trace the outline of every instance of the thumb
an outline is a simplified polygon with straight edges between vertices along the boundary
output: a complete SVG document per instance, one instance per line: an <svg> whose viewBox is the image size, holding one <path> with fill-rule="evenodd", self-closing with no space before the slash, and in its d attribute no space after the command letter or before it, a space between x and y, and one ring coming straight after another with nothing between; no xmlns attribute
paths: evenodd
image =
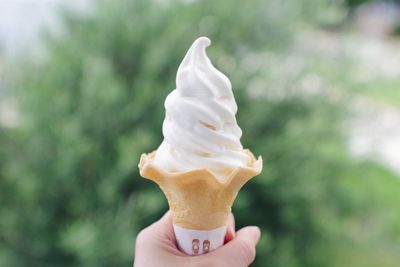
<svg viewBox="0 0 400 267"><path fill-rule="evenodd" d="M259 228L255 226L250 226L241 229L237 233L235 238L227 244L216 250L211 253L214 256L219 259L224 259L228 266L247 266L251 264L254 260L256 255L256 246L259 241L261 233Z"/></svg>

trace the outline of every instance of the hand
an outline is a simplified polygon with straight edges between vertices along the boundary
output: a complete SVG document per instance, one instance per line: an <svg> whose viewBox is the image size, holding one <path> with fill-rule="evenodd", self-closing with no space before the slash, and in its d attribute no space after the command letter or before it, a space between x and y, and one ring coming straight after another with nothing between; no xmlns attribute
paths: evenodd
<svg viewBox="0 0 400 267"><path fill-rule="evenodd" d="M260 238L260 231L258 227L252 226L243 228L235 233L234 218L231 213L228 222L227 233L225 237L225 245L207 254L196 256L188 256L182 252L177 248L176 241L173 230L171 213L167 212L160 220L154 223L140 232L136 240L134 267L178 267L182 266L199 267L210 267L214 266L223 267L243 267L248 266L254 261L256 253L256 246Z"/></svg>

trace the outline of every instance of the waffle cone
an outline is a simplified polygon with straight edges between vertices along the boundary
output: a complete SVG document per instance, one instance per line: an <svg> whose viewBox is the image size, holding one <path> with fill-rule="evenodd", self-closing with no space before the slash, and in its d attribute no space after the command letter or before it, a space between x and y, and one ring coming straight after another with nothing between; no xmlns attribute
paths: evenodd
<svg viewBox="0 0 400 267"><path fill-rule="evenodd" d="M142 177L149 179L157 183L164 193L168 201L172 215L174 224L187 229L204 230L210 230L225 226L233 203L241 187L249 180L260 173L262 168L262 158L255 159L254 155L248 150L244 150L252 159L246 167L239 167L231 170L227 177L222 181L213 174L208 169L196 169L184 172L169 172L160 168L154 164L155 151L149 154L142 154L139 165L140 173Z"/></svg>

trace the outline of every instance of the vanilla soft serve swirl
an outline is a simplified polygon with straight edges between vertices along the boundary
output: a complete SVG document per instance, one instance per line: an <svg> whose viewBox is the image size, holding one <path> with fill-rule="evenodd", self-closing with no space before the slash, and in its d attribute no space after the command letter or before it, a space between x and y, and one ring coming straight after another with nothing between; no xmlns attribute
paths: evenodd
<svg viewBox="0 0 400 267"><path fill-rule="evenodd" d="M169 94L165 102L166 115L163 125L164 140L157 150L155 157L155 164L162 168L172 172L179 172L202 168L206 168L218 177L222 179L234 169L240 166L246 166L251 158L244 152L240 140L242 132L238 125L235 117L237 106L233 95L231 83L227 77L213 66L206 54L206 47L210 45L210 40L205 37L200 37L194 42L181 63L177 72L176 83L176 89Z"/></svg>

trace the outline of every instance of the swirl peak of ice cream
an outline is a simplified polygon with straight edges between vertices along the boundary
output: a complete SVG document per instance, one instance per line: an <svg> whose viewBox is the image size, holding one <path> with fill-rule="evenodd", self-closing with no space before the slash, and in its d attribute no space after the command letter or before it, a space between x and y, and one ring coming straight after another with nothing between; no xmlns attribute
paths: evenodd
<svg viewBox="0 0 400 267"><path fill-rule="evenodd" d="M223 180L234 168L246 166L250 160L249 155L244 152L240 140L242 132L238 125L235 117L237 106L233 95L231 83L227 77L213 66L206 54L206 47L210 45L210 40L205 37L199 37L192 45L178 68L176 80L176 88L167 97L165 103L166 114L163 126L164 140L157 150L155 157L155 164L162 168L172 172L180 172L203 168L207 169Z"/></svg>

